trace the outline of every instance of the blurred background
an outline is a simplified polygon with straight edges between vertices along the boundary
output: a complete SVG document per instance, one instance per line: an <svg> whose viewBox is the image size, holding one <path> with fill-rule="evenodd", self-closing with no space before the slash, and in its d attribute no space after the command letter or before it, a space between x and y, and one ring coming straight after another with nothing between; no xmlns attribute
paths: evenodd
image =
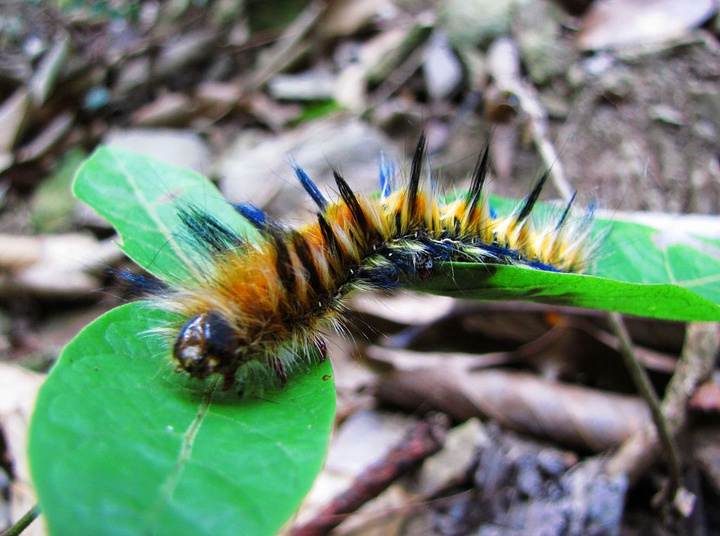
<svg viewBox="0 0 720 536"><path fill-rule="evenodd" d="M434 176L443 192L463 191L480 150L489 142L493 152L491 192L520 199L545 169L554 170L543 199L561 199L576 190L583 205L598 201L605 215L718 236L720 200L720 27L716 0L450 0L445 2L398 0L177 0L140 2L0 1L0 522L0 529L33 504L24 457L24 434L37 387L65 344L88 322L131 297L107 268L133 268L117 248L111 226L71 196L71 183L78 166L100 143L120 146L186 166L214 180L231 202L253 202L287 224L308 220L313 208L295 181L291 163L296 162L332 196L332 168L338 168L356 191L375 192L380 158L392 159L403 174L421 131L427 132ZM347 314L351 338L332 337L330 347L339 395L338 428L325 471L297 522L301 526L363 471L371 471L418 426L439 426L448 437L435 462L400 480L336 530L340 534L535 534L541 520L547 534L655 534L720 534L720 431L715 423L720 406L720 385L712 379L687 403L695 422L686 438L685 477L692 508L662 509L654 498L666 477L662 464L595 490L581 502L568 489L596 481L603 470L595 465L649 422L648 413L621 361L618 342L603 314L532 304L470 302L410 293L353 296ZM686 335L683 323L627 319L637 353L661 394L673 372ZM598 501L607 506L601 515L591 513Z"/></svg>

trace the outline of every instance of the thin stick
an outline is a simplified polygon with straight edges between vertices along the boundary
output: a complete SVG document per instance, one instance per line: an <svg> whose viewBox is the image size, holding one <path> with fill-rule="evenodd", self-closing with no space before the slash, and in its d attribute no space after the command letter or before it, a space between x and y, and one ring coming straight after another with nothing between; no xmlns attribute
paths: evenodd
<svg viewBox="0 0 720 536"><path fill-rule="evenodd" d="M667 417L671 432L674 436L684 427L687 415L687 402L699 386L711 373L720 343L720 324L693 323L689 325L681 359L666 390L666 395L662 405L663 412ZM635 481L657 457L658 438L653 430L643 430L634 435L624 443L618 451L608 462L607 471L612 474L626 473L631 483Z"/></svg>
<svg viewBox="0 0 720 536"><path fill-rule="evenodd" d="M621 346L620 350L624 360L625 365L641 395L648 405L660 441L667 460L670 476L670 490L673 496L680 486L681 473L679 451L661 409L660 401L651 383L647 373L635 355L630 336L620 314L616 312L609 312L608 318L612 328L619 341Z"/></svg>
<svg viewBox="0 0 720 536"><path fill-rule="evenodd" d="M305 50L301 45L302 40L314 27L324 12L325 1L317 0L310 3L300 15L288 26L272 48L268 51L265 61L252 73L247 84L243 89L245 94L249 94L255 91L265 83L275 74L295 59Z"/></svg>
<svg viewBox="0 0 720 536"><path fill-rule="evenodd" d="M37 518L40 513L39 506L36 504L13 525L3 532L1 536L18 536Z"/></svg>
<svg viewBox="0 0 720 536"><path fill-rule="evenodd" d="M383 491L402 474L415 467L427 457L437 452L442 446L449 423L446 417L436 414L417 424L399 444L392 448L384 458L369 467L358 476L350 487L332 500L316 517L305 524L294 528L289 532L294 536L323 536L344 521L346 517Z"/></svg>
<svg viewBox="0 0 720 536"><path fill-rule="evenodd" d="M554 185L563 199L567 202L572 198L573 190L565 174L557 152L549 138L547 124L547 113L536 96L537 92L533 86L524 82L521 72L519 55L514 40L507 38L500 38L493 43L494 55L502 59L502 67L498 66L496 62L490 61L490 67L498 89L510 92L517 97L520 108L527 116L533 141ZM498 72L501 67L502 71Z"/></svg>

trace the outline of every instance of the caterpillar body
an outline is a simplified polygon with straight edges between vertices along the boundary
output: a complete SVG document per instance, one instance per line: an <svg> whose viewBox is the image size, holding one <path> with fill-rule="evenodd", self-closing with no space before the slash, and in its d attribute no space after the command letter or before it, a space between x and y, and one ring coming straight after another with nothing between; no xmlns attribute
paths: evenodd
<svg viewBox="0 0 720 536"><path fill-rule="evenodd" d="M174 335L173 355L178 367L199 380L214 375L222 376L224 390L232 386L240 369L251 363L261 363L273 370L282 386L286 383L288 369L309 344L326 353L322 329L339 323L345 296L354 289L396 288L411 280L431 277L436 263L454 261L523 266L528 269L581 273L587 266L591 253L589 218L569 218L573 200L551 220L539 225L530 215L549 174L543 174L525 200L508 216L498 217L491 207L484 190L489 164L489 148L484 149L477 162L469 191L446 203L440 200L429 181L422 179L427 140L421 136L414 154L407 182L397 185L390 166L380 165L381 195L376 198L354 193L341 174L333 172L340 198L331 204L301 168L295 167L296 176L317 207L315 221L296 229L285 228L252 204L234 206L259 232L261 239L252 245L240 234L196 206L182 207L178 213L188 239L211 262L193 281L165 291L157 298L161 307L188 320L172 328Z"/></svg>

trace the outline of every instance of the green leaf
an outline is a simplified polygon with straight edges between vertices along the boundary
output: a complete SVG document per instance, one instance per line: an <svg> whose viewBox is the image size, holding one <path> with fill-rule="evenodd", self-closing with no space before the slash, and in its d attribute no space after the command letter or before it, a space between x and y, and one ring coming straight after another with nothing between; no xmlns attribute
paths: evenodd
<svg viewBox="0 0 720 536"><path fill-rule="evenodd" d="M632 315L672 320L693 321L720 321L720 307L715 303L685 288L669 284L639 284L601 278L596 276L537 271L507 266L493 266L465 263L454 263L444 265L436 271L433 278L413 285L413 289L430 293L466 299L491 300L519 300L550 304L614 311Z"/></svg>
<svg viewBox="0 0 720 536"><path fill-rule="evenodd" d="M334 390L329 362L295 371L286 388L268 387L259 392L245 392L241 399L234 391L223 392L175 373L167 358L167 342L150 331L167 321L166 315L139 302L114 309L90 325L66 348L39 395L31 427L29 451L33 478L51 534L156 535L201 535L274 534L295 511L322 466L334 415Z"/></svg>
<svg viewBox="0 0 720 536"><path fill-rule="evenodd" d="M330 364L296 366L285 389L276 388L274 377L261 384L243 385L243 397L172 372L170 342L157 333L169 321L169 316L143 302L117 308L90 325L67 347L41 390L31 424L29 456L41 507L52 534L171 534L175 535L274 534L296 511L320 469L326 453L335 412L335 395ZM192 202L209 211L238 232L253 235L247 223L222 198L213 185L199 175L144 156L112 148L99 148L77 173L74 193L111 221L121 234L124 250L140 264L165 281L181 281L202 258L178 236L177 204Z"/></svg>
<svg viewBox="0 0 720 536"><path fill-rule="evenodd" d="M720 242L710 240L685 233L676 232L672 229L657 229L642 225L624 222L608 222L610 233L601 245L598 262L593 274L603 277L631 282L651 284L669 284L698 295L716 304L720 304ZM692 311L688 311L687 320L693 320ZM719 320L716 314L713 318L703 318L707 320ZM669 299L664 294L661 299Z"/></svg>
<svg viewBox="0 0 720 536"><path fill-rule="evenodd" d="M206 210L238 232L252 237L254 233L249 223L231 207L212 183L193 171L173 166L137 153L112 147L101 147L95 151L78 172L74 185L74 194L112 223L124 241L121 246L127 255L154 275L169 282L189 277L189 267L197 264L196 253L185 243L177 232L181 224L177 214L178 204L193 203Z"/></svg>
<svg viewBox="0 0 720 536"><path fill-rule="evenodd" d="M634 223L597 219L594 223L597 252L588 274L584 275L539 271L516 267L466 263L447 263L436 269L431 279L412 283L412 289L441 295L482 300L518 300L612 311L638 316L685 321L720 321L720 241L714 241L668 229L658 229ZM502 215L509 214L517 205L516 201L494 197L491 202L495 210ZM557 213L557 207L538 203L533 216L542 221Z"/></svg>

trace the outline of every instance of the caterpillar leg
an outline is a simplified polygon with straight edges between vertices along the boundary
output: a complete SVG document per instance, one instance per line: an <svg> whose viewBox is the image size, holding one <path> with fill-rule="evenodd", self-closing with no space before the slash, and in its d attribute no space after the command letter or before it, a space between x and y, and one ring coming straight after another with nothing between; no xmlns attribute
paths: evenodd
<svg viewBox="0 0 720 536"><path fill-rule="evenodd" d="M222 391L228 391L233 386L235 382L236 376L239 366L238 364L222 370L223 382Z"/></svg>
<svg viewBox="0 0 720 536"><path fill-rule="evenodd" d="M317 336L314 340L314 345L317 349L320 354L321 358L321 362L323 362L327 359L328 355L327 348L327 344L324 338Z"/></svg>
<svg viewBox="0 0 720 536"><path fill-rule="evenodd" d="M281 359L277 357L270 357L268 361L269 366L272 368L281 384L281 387L285 387L287 380L287 375L285 367Z"/></svg>

